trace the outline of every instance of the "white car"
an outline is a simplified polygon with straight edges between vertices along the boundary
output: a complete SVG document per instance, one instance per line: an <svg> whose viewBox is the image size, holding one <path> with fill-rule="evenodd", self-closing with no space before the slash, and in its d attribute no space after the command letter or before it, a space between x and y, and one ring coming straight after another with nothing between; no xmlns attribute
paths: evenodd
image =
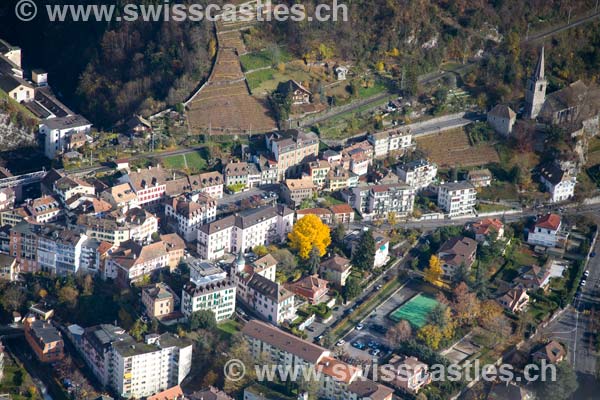
<svg viewBox="0 0 600 400"><path fill-rule="evenodd" d="M586 284L586 280L584 280L586 279L582 280L580 284L581 286L585 286Z"/></svg>
<svg viewBox="0 0 600 400"><path fill-rule="evenodd" d="M585 275L586 279L589 275L589 271L586 270L584 273L584 277Z"/></svg>
<svg viewBox="0 0 600 400"><path fill-rule="evenodd" d="M345 340L341 339L336 343L336 346L343 346L345 344Z"/></svg>
<svg viewBox="0 0 600 400"><path fill-rule="evenodd" d="M361 330L365 327L364 326L363 324L360 324L356 325L355 329L360 331Z"/></svg>

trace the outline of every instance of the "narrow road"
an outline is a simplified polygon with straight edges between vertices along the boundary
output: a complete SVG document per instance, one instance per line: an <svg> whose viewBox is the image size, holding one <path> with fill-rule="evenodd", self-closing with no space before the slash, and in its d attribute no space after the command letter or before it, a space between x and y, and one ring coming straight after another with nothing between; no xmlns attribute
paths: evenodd
<svg viewBox="0 0 600 400"><path fill-rule="evenodd" d="M592 14L584 16L565 25L559 26L548 31L541 32L537 34L530 35L521 42L523 43L528 43L535 42L564 31L577 26L591 21L595 19L600 16L600 12L596 12Z"/></svg>

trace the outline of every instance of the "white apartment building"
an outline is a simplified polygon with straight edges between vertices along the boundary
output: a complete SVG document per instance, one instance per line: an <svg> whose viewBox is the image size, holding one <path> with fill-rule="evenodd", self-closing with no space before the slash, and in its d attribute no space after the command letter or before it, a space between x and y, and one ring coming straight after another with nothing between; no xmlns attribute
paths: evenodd
<svg viewBox="0 0 600 400"><path fill-rule="evenodd" d="M137 342L121 328L111 325L98 325L84 330L82 335L74 340L85 361L102 385L112 389L122 398L144 398L180 384L191 370L192 352L192 343L188 340L169 333L161 335L147 335L144 343Z"/></svg>
<svg viewBox="0 0 600 400"><path fill-rule="evenodd" d="M53 183L54 191L63 203L67 203L68 200L77 195L95 196L95 189L93 185L82 180L75 178L65 176Z"/></svg>
<svg viewBox="0 0 600 400"><path fill-rule="evenodd" d="M406 129L393 129L380 132L369 134L367 140L373 145L375 158L384 158L394 151L399 151L409 149L412 145L412 134Z"/></svg>
<svg viewBox="0 0 600 400"><path fill-rule="evenodd" d="M237 299L253 310L265 320L273 324L278 325L286 321L292 321L297 317L294 294L276 282L276 268L277 262L271 255L267 255L252 263L248 264L240 251L235 262L231 267L232 275L234 283L237 289Z"/></svg>
<svg viewBox="0 0 600 400"><path fill-rule="evenodd" d="M476 191L473 185L465 180L460 182L451 182L440 185L438 191L438 198L437 202L439 207L443 209L450 217L471 214L476 204Z"/></svg>
<svg viewBox="0 0 600 400"><path fill-rule="evenodd" d="M114 243L117 247L121 243L128 240L132 240L142 243L150 242L153 233L158 232L158 219L151 213L140 208L132 208L124 214L117 213L113 213L103 216L79 215L77 219L77 225L80 231L85 232L87 236L92 239Z"/></svg>
<svg viewBox="0 0 600 400"><path fill-rule="evenodd" d="M193 199L182 197L172 199L165 204L165 213L166 217L172 219L174 225L178 234L185 240L190 242L196 240L199 227L203 225L214 221L216 217L217 204L215 200L209 196L204 194L197 194Z"/></svg>
<svg viewBox="0 0 600 400"><path fill-rule="evenodd" d="M213 260L223 257L226 253L237 253L241 251L246 252L259 245L266 245L283 241L291 230L293 225L293 211L286 207L279 205L246 210L234 215L203 225L198 231L198 253L202 259Z"/></svg>
<svg viewBox="0 0 600 400"><path fill-rule="evenodd" d="M87 240L87 236L79 234L75 232L57 227L47 225L38 233L37 252L37 260L40 270L57 275L75 274L79 271L82 253L82 245Z"/></svg>
<svg viewBox="0 0 600 400"><path fill-rule="evenodd" d="M401 181L407 185L412 187L418 191L431 185L436 180L438 169L437 165L424 159L423 159L399 165L396 169L396 173Z"/></svg>
<svg viewBox="0 0 600 400"><path fill-rule="evenodd" d="M574 196L575 188L577 182L575 177L571 176L560 168L560 166L555 163L551 163L545 165L540 168L540 179L546 188L546 189L551 195L551 201L554 203L568 200Z"/></svg>
<svg viewBox="0 0 600 400"><path fill-rule="evenodd" d="M364 219L369 220L376 218L386 217L390 212L394 212L399 216L407 215L413 212L416 192L414 188L401 184L386 184L384 185L365 185L354 187L346 196L348 202Z"/></svg>
<svg viewBox="0 0 600 400"><path fill-rule="evenodd" d="M223 196L223 176L220 172L214 171L215 172L210 172L194 175L189 176L189 180L190 186L194 191L198 191L204 193L208 195L214 199L221 199Z"/></svg>
<svg viewBox="0 0 600 400"><path fill-rule="evenodd" d="M47 119L42 121L39 126L39 133L45 136L45 155L50 159L54 159L57 155L70 148L70 137L79 133L87 134L91 131L92 124L80 115L73 115L65 117Z"/></svg>
<svg viewBox="0 0 600 400"><path fill-rule="evenodd" d="M55 221L62 213L62 209L58 200L53 196L43 196L27 203L24 208L28 215L27 218L37 223L41 224Z"/></svg>
<svg viewBox="0 0 600 400"><path fill-rule="evenodd" d="M116 280L125 285L138 280L158 269L164 268L169 266L169 255L166 248L165 243L161 241L143 246L134 241L130 240L123 243L111 253L106 263L105 274L105 278L111 278Z"/></svg>
<svg viewBox="0 0 600 400"><path fill-rule="evenodd" d="M386 185L376 185L371 187L369 193L366 213L363 215L371 218L376 217L386 217L389 213L394 212L398 216L406 216L413 212L415 197L415 189L401 184L388 184Z"/></svg>
<svg viewBox="0 0 600 400"><path fill-rule="evenodd" d="M231 318L235 311L236 297L236 287L234 283L226 279L205 283L197 284L191 281L182 288L181 312L188 318L195 312L202 310L208 310L213 312L218 323Z"/></svg>

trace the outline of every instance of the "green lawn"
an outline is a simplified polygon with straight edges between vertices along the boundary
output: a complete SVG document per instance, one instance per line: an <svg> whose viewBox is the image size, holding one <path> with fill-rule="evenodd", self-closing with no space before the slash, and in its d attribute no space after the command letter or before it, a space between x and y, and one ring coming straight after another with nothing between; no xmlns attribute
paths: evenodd
<svg viewBox="0 0 600 400"><path fill-rule="evenodd" d="M529 249L521 247L522 248L515 248L515 249L512 255L512 259L514 260L517 265L522 266L533 265L537 265L538 261L537 257L535 257Z"/></svg>
<svg viewBox="0 0 600 400"><path fill-rule="evenodd" d="M256 69L274 66L275 63L280 62L284 63L290 61L291 57L287 52L279 48L279 56L273 56L273 51L269 49L251 53L245 54L240 57L241 64L244 71L248 71Z"/></svg>
<svg viewBox="0 0 600 400"><path fill-rule="evenodd" d="M507 211L512 209L510 207L498 204L491 204L479 203L476 208L479 213L498 212Z"/></svg>
<svg viewBox="0 0 600 400"><path fill-rule="evenodd" d="M218 325L218 329L221 333L223 336L228 338L236 334L241 331L241 327L239 323L236 321L232 320L228 320Z"/></svg>
<svg viewBox="0 0 600 400"><path fill-rule="evenodd" d="M360 98L367 98L383 92L387 90L386 86L380 82L376 81L374 85L370 87L366 88L361 86L358 91L358 94Z"/></svg>
<svg viewBox="0 0 600 400"><path fill-rule="evenodd" d="M253 92L258 88L264 83L270 81L274 79L274 69L267 69L263 70L256 71L246 75L247 82L250 88Z"/></svg>
<svg viewBox="0 0 600 400"><path fill-rule="evenodd" d="M266 92L270 93L275 90L280 82L285 82L291 79L300 82L311 81L320 77L315 73L311 73L296 66L287 65L286 70L282 72L272 68L264 70L259 70L245 75L253 95L258 96L263 96Z"/></svg>
<svg viewBox="0 0 600 400"><path fill-rule="evenodd" d="M349 137L366 130L373 129L373 122L371 117L363 115L362 114L378 106L385 104L390 100L387 97L380 100L369 104L363 105L352 111L349 111L327 120L324 124L317 126L321 137L327 139L341 139Z"/></svg>
<svg viewBox="0 0 600 400"><path fill-rule="evenodd" d="M192 173L200 172L205 170L207 166L207 162L199 152L193 152L180 155L170 156L162 159L162 163L165 168L181 170L185 170L187 164L187 170Z"/></svg>
<svg viewBox="0 0 600 400"><path fill-rule="evenodd" d="M508 182L496 182L488 187L482 188L480 193L478 194L478 198L485 200L491 201L506 200L510 201L519 199L518 193L516 185L512 184Z"/></svg>
<svg viewBox="0 0 600 400"><path fill-rule="evenodd" d="M7 355L5 355L4 376L0 383L0 394L9 393L11 399L16 400L26 400L24 399L36 400L41 398L38 392L36 390L34 395L30 396L29 388L36 387L25 369L15 364L11 358ZM21 391L27 393L26 395L17 394Z"/></svg>

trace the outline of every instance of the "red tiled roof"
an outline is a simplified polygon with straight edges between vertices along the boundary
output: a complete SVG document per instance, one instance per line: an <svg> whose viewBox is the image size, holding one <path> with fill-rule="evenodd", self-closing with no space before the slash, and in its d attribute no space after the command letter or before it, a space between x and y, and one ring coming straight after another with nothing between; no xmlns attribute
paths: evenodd
<svg viewBox="0 0 600 400"><path fill-rule="evenodd" d="M560 227L561 222L561 218L559 215L555 214L548 214L542 217L541 217L536 221L535 226L536 227L545 229L556 230Z"/></svg>
<svg viewBox="0 0 600 400"><path fill-rule="evenodd" d="M353 213L353 210L351 206L347 204L341 204L337 205L333 205L330 207L331 211L335 214L342 214Z"/></svg>

